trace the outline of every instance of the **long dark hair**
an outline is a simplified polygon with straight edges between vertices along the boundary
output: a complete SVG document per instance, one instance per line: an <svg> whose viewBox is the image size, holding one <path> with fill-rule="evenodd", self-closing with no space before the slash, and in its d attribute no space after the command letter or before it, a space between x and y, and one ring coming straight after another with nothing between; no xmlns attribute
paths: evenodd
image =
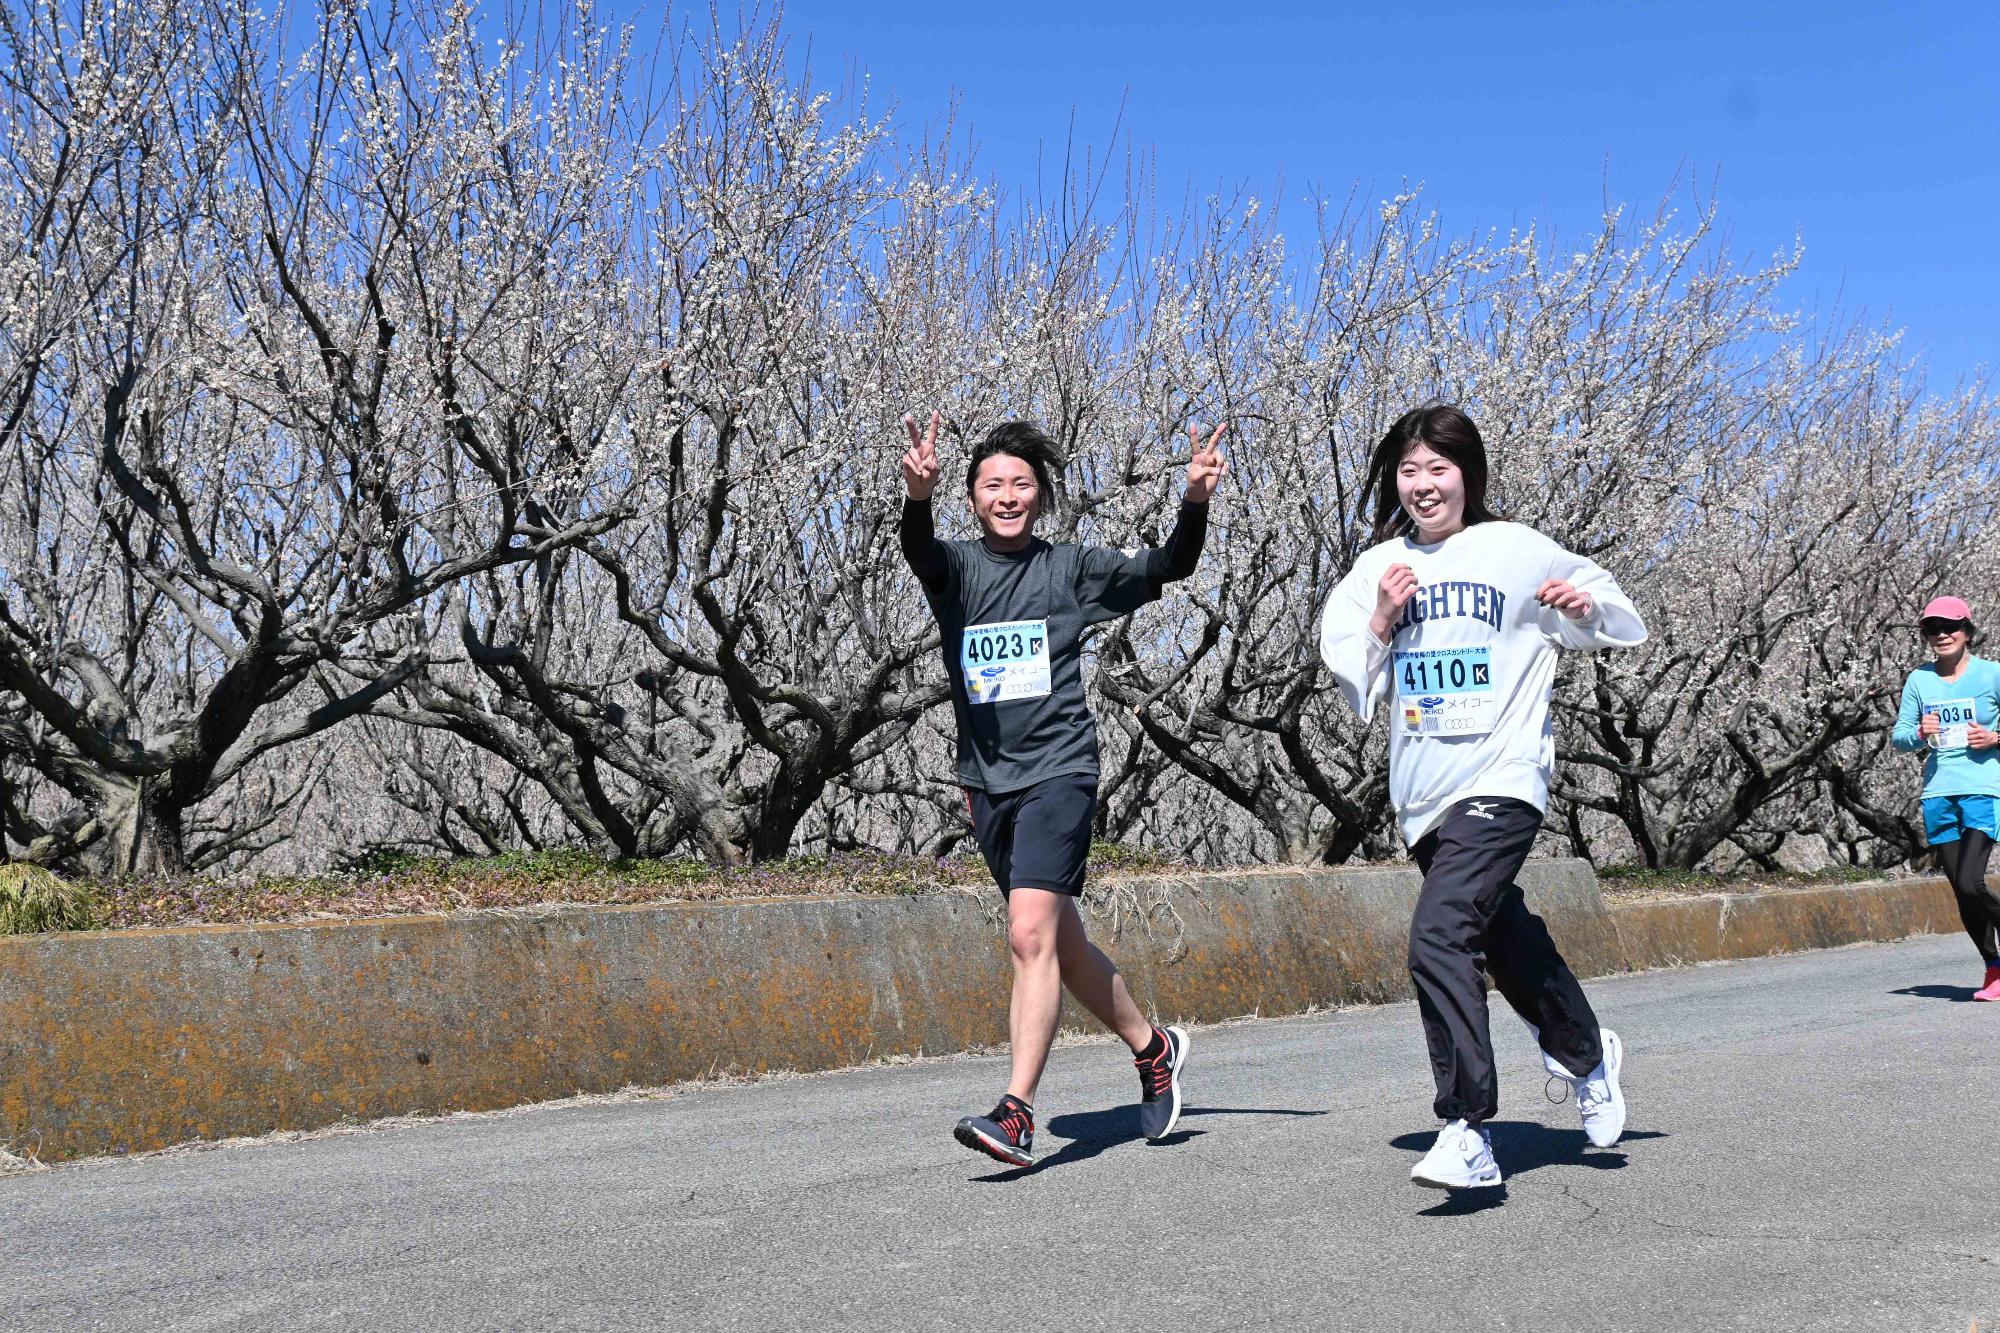
<svg viewBox="0 0 2000 1333"><path fill-rule="evenodd" d="M1467 526L1500 518L1487 505L1488 464L1482 437L1473 421L1454 405L1435 405L1407 411L1394 422L1373 452L1356 516L1373 525L1372 540L1378 543L1415 531L1414 519L1401 508L1396 476L1403 458L1420 443L1459 467L1464 481L1464 521Z"/></svg>

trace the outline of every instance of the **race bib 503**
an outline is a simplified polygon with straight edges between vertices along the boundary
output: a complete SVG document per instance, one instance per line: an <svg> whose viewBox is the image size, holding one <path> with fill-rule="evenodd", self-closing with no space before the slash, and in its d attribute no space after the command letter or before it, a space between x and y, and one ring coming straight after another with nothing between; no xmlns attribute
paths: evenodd
<svg viewBox="0 0 2000 1333"><path fill-rule="evenodd" d="M1923 711L1938 716L1939 734L1929 742L1933 748L1941 750L1964 749L1969 745L1969 726L1976 722L1975 700L1968 698L1937 701L1923 705Z"/></svg>

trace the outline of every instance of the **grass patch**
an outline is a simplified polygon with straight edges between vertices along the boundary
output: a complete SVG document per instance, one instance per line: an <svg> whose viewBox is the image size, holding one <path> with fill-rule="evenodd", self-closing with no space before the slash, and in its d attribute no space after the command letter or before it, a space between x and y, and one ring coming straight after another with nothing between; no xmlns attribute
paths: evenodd
<svg viewBox="0 0 2000 1333"><path fill-rule="evenodd" d="M377 878L401 881L459 884L499 879L511 882L553 884L610 877L636 884L697 884L717 873L697 858L619 861L583 849L555 848L507 853L485 858L444 858L397 851L378 852L346 862L331 876L287 878L270 877L261 881L270 885Z"/></svg>
<svg viewBox="0 0 2000 1333"><path fill-rule="evenodd" d="M99 917L96 896L90 885L63 880L41 866L25 863L0 864L0 935L90 929Z"/></svg>
<svg viewBox="0 0 2000 1333"><path fill-rule="evenodd" d="M1701 870L1623 865L1599 867L1596 871L1602 891L1608 897L1673 897L1805 888L1880 879L1895 872L1845 866L1810 871L1743 870L1724 875Z"/></svg>
<svg viewBox="0 0 2000 1333"><path fill-rule="evenodd" d="M1158 873L1188 869L1184 864L1156 851L1103 841L1093 841L1090 853L1091 878Z"/></svg>
<svg viewBox="0 0 2000 1333"><path fill-rule="evenodd" d="M356 859L334 873L319 876L187 877L111 881L95 887L100 901L97 924L114 927L295 921L571 904L619 904L789 897L902 896L992 888L991 876L976 853L939 859L883 853L844 853L804 856L748 866L721 869L690 858L619 861L578 849L552 849L456 860L390 852ZM1102 842L1093 846L1092 881L1186 868L1159 854Z"/></svg>
<svg viewBox="0 0 2000 1333"><path fill-rule="evenodd" d="M921 895L956 891L991 895L989 906L1004 912L983 860L974 852L940 859L884 853L843 853L803 856L744 867L718 868L691 858L620 861L570 847L463 860L395 853L359 858L333 873L322 875L152 878L64 886L83 904L57 925L35 925L28 930L289 922L561 905L606 905L772 898ZM1715 874L1623 866L1598 872L1606 897L1628 900L1794 887L1879 878L1878 873L1846 867L1807 873ZM1188 873L1196 868L1149 850L1098 841L1091 849L1090 900L1150 920L1152 907L1106 887L1141 876Z"/></svg>

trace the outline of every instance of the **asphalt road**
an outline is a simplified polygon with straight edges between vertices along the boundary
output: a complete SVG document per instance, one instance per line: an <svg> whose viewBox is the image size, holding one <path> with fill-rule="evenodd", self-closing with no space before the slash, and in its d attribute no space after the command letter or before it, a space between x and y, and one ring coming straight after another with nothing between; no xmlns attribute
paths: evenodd
<svg viewBox="0 0 2000 1333"><path fill-rule="evenodd" d="M1549 1105L1526 1029L1502 1012L1495 1023L1505 1073L1495 1146L1509 1187L1479 1201L1411 1187L1406 1174L1435 1128L1418 1022L1410 1004L1196 1029L1184 1128L1159 1146L1136 1140L1135 1079L1120 1047L1090 1040L1059 1048L1041 1094L1040 1165L1017 1173L961 1149L948 1134L955 1117L990 1106L1005 1076L1000 1057L970 1057L692 1090L659 1101L562 1105L343 1135L89 1164L0 1178L0 1329L982 1329L1827 1329L1964 1330L2000 1327L1999 1006L1966 1003L1978 969L1963 938L1933 939L1599 981L1588 986L1602 1018L1626 1037L1630 1132L1616 1150L1588 1150L1570 1105Z"/></svg>

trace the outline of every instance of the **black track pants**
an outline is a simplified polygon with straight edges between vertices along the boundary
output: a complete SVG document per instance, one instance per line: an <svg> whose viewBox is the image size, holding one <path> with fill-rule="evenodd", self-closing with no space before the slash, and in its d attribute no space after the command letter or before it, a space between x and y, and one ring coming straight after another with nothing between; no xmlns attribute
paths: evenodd
<svg viewBox="0 0 2000 1333"><path fill-rule="evenodd" d="M1966 828L1958 839L1938 844L1936 849L1954 892L1963 924L1983 959L1990 962L2000 955L2000 898L1987 883L1987 870L1994 843L1985 833Z"/></svg>
<svg viewBox="0 0 2000 1333"><path fill-rule="evenodd" d="M1528 909L1515 879L1541 826L1542 814L1526 802L1505 798L1477 798L1458 803L1411 849L1425 877L1409 936L1409 961L1436 1081L1435 1113L1443 1120L1486 1121L1497 1111L1497 1088L1483 973L1489 973L1509 1004L1537 1030L1542 1048L1573 1073L1587 1076L1602 1060L1597 1020L1578 982L1558 952L1542 920Z"/></svg>

